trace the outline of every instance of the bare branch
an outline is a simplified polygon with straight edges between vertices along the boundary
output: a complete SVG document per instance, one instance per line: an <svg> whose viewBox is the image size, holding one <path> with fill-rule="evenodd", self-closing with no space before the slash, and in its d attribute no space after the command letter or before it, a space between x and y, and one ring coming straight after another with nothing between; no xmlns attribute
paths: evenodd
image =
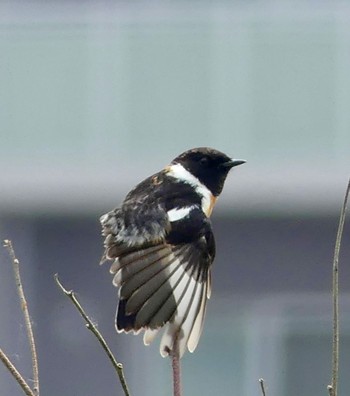
<svg viewBox="0 0 350 396"><path fill-rule="evenodd" d="M17 291L19 298L21 309L23 313L27 335L30 347L32 361L33 381L33 391L35 396L39 396L39 379L38 362L35 342L32 327L32 325L29 313L28 306L25 296L21 280L19 266L19 260L16 258L12 243L10 240L4 240L4 246L7 250L12 262Z"/></svg>
<svg viewBox="0 0 350 396"><path fill-rule="evenodd" d="M100 332L87 315L79 302L76 297L74 292L72 290L68 291L68 290L64 288L58 277L56 273L54 277L57 284L62 291L73 303L86 323L86 327L93 333L98 340L108 357L116 371L123 389L125 396L130 396L130 392L126 381L123 368L123 364L118 362L115 358L106 342Z"/></svg>
<svg viewBox="0 0 350 396"><path fill-rule="evenodd" d="M173 348L173 349L170 354L172 360L173 382L173 395L176 396L181 396L182 392L181 387L181 366L180 362L179 351L178 338L176 337L174 341Z"/></svg>
<svg viewBox="0 0 350 396"><path fill-rule="evenodd" d="M260 378L259 381L262 394L262 396L266 396L265 387L264 379L262 378Z"/></svg>
<svg viewBox="0 0 350 396"><path fill-rule="evenodd" d="M0 347L0 359L11 374L15 379L22 389L24 393L28 396L35 396L35 395L27 383L7 356L2 350Z"/></svg>
<svg viewBox="0 0 350 396"><path fill-rule="evenodd" d="M331 396L337 396L338 381L339 363L339 266L338 266L341 243L346 213L347 204L350 190L350 179L347 186L347 187L343 204L341 212L340 217L335 247L333 263L333 279L332 283L333 305L333 336L332 359L332 383L327 388Z"/></svg>

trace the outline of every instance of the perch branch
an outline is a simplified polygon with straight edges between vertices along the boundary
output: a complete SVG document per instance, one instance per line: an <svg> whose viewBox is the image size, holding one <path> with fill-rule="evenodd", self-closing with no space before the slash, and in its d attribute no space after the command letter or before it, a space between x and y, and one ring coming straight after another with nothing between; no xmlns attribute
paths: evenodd
<svg viewBox="0 0 350 396"><path fill-rule="evenodd" d="M17 291L19 297L21 309L23 313L27 335L30 347L32 361L33 381L33 392L35 396L39 396L39 379L38 362L35 342L32 327L32 325L29 313L28 306L25 296L21 280L19 266L19 261L16 257L12 243L10 240L4 240L4 246L7 250L12 262Z"/></svg>
<svg viewBox="0 0 350 396"><path fill-rule="evenodd" d="M342 237L346 214L347 203L350 190L350 179L347 186L347 187L343 204L341 211L338 229L335 246L333 264L333 278L332 283L333 305L333 335L332 358L332 380L331 384L327 388L330 396L337 396L338 381L339 365L339 268L338 264Z"/></svg>
<svg viewBox="0 0 350 396"><path fill-rule="evenodd" d="M176 337L173 344L173 348L171 352L172 365L173 379L173 395L176 396L181 396L182 393L181 388L181 366L180 362L179 351L178 338Z"/></svg>
<svg viewBox="0 0 350 396"><path fill-rule="evenodd" d="M265 387L264 379L262 378L260 378L259 381L262 394L262 396L266 396Z"/></svg>
<svg viewBox="0 0 350 396"><path fill-rule="evenodd" d="M118 376L125 395L126 396L130 396L130 393L125 377L122 363L117 362L109 347L100 332L87 315L79 302L76 297L74 291L65 289L58 277L58 274L55 274L55 280L57 284L61 290L72 302L75 306L86 323L86 327L93 333L101 345L115 369Z"/></svg>

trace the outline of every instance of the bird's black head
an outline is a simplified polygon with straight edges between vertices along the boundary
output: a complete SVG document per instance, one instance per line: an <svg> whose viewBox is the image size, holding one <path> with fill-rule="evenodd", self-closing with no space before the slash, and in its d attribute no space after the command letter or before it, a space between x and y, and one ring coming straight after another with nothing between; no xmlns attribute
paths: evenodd
<svg viewBox="0 0 350 396"><path fill-rule="evenodd" d="M172 161L172 164L180 164L210 190L214 196L218 196L222 190L228 173L232 167L245 163L247 161L241 160L234 160L223 153L217 150L205 147L200 147L189 150L181 154Z"/></svg>

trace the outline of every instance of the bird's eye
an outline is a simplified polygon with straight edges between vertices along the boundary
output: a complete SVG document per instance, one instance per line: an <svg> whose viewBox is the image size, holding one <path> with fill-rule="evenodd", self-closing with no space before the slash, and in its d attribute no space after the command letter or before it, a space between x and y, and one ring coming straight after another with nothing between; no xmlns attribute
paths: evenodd
<svg viewBox="0 0 350 396"><path fill-rule="evenodd" d="M207 157L202 157L200 160L200 164L203 165L207 165L209 161Z"/></svg>

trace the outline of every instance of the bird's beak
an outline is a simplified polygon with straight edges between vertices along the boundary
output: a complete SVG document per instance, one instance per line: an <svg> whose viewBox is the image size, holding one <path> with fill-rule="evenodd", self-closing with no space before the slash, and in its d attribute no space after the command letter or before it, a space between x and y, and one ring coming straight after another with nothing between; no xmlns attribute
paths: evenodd
<svg viewBox="0 0 350 396"><path fill-rule="evenodd" d="M232 159L232 160L226 162L222 164L223 167L228 168L232 168L239 165L246 163L246 160L236 160Z"/></svg>

